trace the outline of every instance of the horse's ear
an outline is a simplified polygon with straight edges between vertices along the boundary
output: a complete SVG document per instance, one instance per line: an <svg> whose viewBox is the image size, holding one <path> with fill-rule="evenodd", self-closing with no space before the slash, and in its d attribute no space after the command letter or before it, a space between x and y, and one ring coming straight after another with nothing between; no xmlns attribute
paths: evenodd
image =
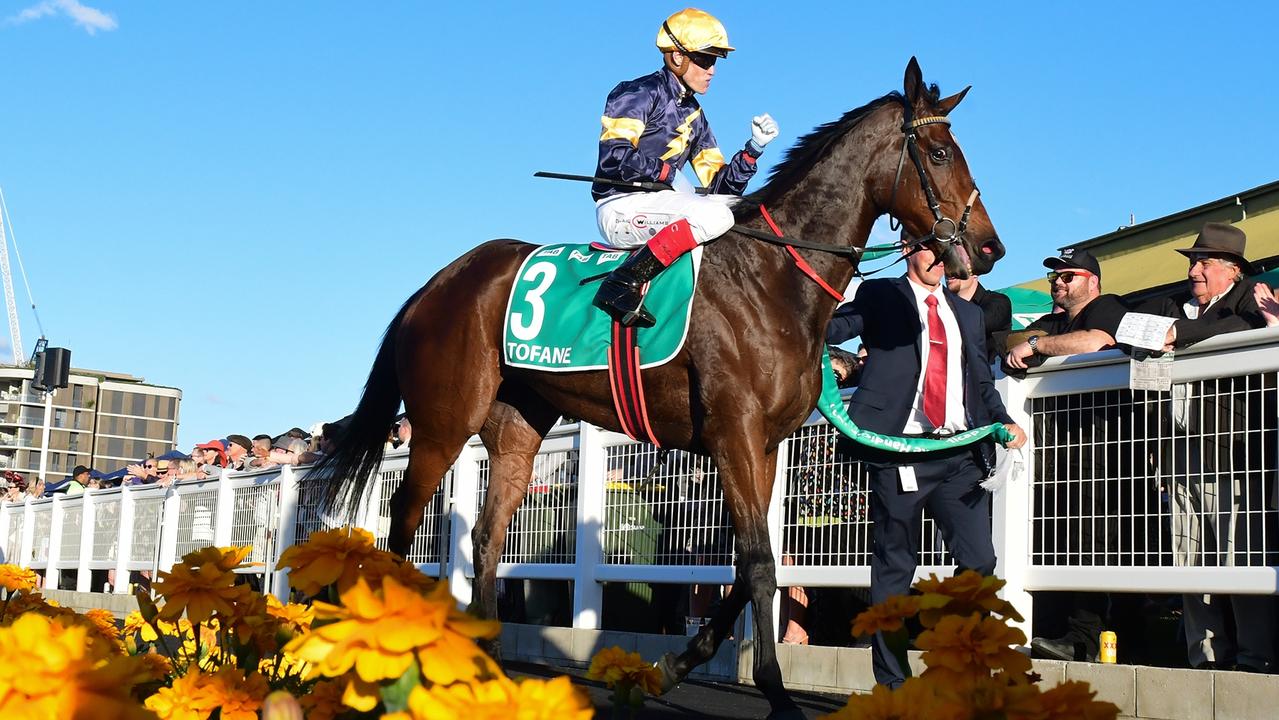
<svg viewBox="0 0 1279 720"><path fill-rule="evenodd" d="M972 87L970 84L960 92L939 101L937 104L938 111L940 115L945 116L949 114L964 98Z"/></svg>
<svg viewBox="0 0 1279 720"><path fill-rule="evenodd" d="M924 83L921 70L916 57L912 56L905 71L904 84L904 97L913 104L918 101L924 89Z"/></svg>

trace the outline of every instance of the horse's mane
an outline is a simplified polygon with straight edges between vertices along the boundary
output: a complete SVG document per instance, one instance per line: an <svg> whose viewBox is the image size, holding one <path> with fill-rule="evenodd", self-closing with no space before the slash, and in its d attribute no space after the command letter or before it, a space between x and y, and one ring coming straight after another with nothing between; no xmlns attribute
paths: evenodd
<svg viewBox="0 0 1279 720"><path fill-rule="evenodd" d="M858 108L850 110L837 120L821 125L799 139L785 154L782 160L773 168L765 185L747 197L750 202L737 204L734 211L739 221L758 214L758 204L770 204L807 174L817 162L826 156L830 147L880 106L890 102L901 103L904 99L902 93L893 91ZM926 87L925 94L929 102L936 103L939 98L939 88L934 84Z"/></svg>

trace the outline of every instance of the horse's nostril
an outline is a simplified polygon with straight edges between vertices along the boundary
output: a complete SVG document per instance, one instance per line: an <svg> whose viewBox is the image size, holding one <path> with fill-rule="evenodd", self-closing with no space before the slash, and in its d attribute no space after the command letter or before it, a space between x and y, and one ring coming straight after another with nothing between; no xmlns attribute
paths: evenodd
<svg viewBox="0 0 1279 720"><path fill-rule="evenodd" d="M992 238L981 245L980 249L983 255L993 262L1002 258L1005 254L1005 249L1001 242L998 238Z"/></svg>

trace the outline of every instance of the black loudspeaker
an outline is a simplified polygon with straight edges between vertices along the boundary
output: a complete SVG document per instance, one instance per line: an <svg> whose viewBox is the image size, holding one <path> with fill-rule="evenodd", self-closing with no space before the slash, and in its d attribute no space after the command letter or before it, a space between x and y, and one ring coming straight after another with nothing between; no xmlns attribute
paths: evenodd
<svg viewBox="0 0 1279 720"><path fill-rule="evenodd" d="M71 352L65 348L48 347L41 353L37 355L35 366L35 375L32 385L37 390L47 392L67 387L69 383L70 360Z"/></svg>

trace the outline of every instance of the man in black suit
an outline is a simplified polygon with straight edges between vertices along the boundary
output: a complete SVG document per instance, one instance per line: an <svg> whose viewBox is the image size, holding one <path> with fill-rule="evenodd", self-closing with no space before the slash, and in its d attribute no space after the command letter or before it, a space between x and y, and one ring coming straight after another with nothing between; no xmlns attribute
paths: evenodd
<svg viewBox="0 0 1279 720"><path fill-rule="evenodd" d="M1005 342L1012 326L1012 306L1009 297L1001 293L987 290L974 275L966 279L948 278L947 287L951 292L981 308L983 314L988 361L993 364L996 359L1004 355Z"/></svg>
<svg viewBox="0 0 1279 720"><path fill-rule="evenodd" d="M1261 390L1244 375L1177 384L1165 411L1171 436L1160 445L1159 476L1168 487L1172 505L1173 559L1177 566L1224 565L1270 565L1279 563L1278 529L1267 503L1275 490L1261 458L1274 456L1274 433L1263 431L1266 404L1274 408L1273 390ZM1244 231L1225 223L1206 223L1191 249L1177 249L1189 259L1188 290L1142 309L1177 319L1168 332L1165 350L1180 349L1216 335L1266 326L1270 319L1258 304L1255 283L1244 275L1254 270L1244 255L1247 240ZM1276 668L1275 632L1277 620L1274 595L1207 595L1197 592L1183 595L1183 613L1189 663L1194 667L1274 672ZM1227 603L1233 608L1235 632L1230 632L1224 608Z"/></svg>
<svg viewBox="0 0 1279 720"><path fill-rule="evenodd" d="M859 335L867 352L859 387L850 400L850 417L861 428L892 436L939 437L999 421L1013 433L1012 449L1025 444L1025 433L1012 421L994 387L985 346L985 332L981 309L944 289L944 270L930 250L922 249L909 256L904 278L870 280L861 285L853 301L838 309L827 330L827 343L837 344ZM993 460L993 442L988 440L975 445L923 455L898 455L854 447L850 453L869 464L874 547L871 569L872 603L909 592L917 562L922 507L929 508L960 568L990 574L995 570L996 558L990 534L989 500L980 484ZM881 633L876 635L872 646L873 668L877 682L894 688L904 683L904 674Z"/></svg>

